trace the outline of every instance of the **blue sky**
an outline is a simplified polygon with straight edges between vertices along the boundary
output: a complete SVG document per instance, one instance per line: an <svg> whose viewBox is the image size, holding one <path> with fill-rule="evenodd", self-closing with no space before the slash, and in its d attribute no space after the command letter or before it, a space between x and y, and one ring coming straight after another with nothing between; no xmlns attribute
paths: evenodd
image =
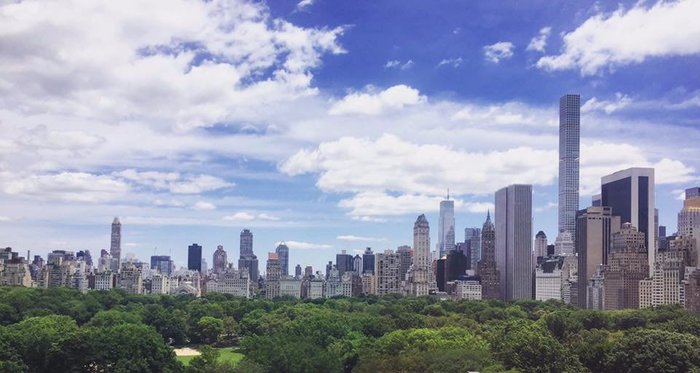
<svg viewBox="0 0 700 373"><path fill-rule="evenodd" d="M498 188L513 183L534 184L534 228L555 239L558 97L569 92L582 95L581 206L587 206L603 175L632 166L655 167L661 223L674 232L683 188L699 185L700 94L700 27L692 15L700 14L699 1L548 2L434 1L199 1L103 2L73 0L59 3L0 2L0 228L1 245L44 255L54 249L89 249L95 254L109 245L109 228L114 215L123 220L123 251L145 260L152 254L171 254L178 264L184 264L189 243L202 243L207 260L220 243L234 260L239 254L239 232L246 227L254 232L254 249L262 261L280 240L290 245L290 265L311 265L319 269L340 250L359 251L368 246L381 250L411 243L414 218L425 212L435 232L439 202L448 187L456 203L457 239L463 238L463 227L480 226Z"/></svg>

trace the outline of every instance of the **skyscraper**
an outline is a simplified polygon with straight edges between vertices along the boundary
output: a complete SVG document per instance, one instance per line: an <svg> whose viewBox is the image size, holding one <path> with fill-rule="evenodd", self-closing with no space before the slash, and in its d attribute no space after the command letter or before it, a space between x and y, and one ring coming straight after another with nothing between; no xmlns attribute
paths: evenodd
<svg viewBox="0 0 700 373"><path fill-rule="evenodd" d="M547 247L548 243L546 234L542 231L539 231L535 237L534 249L536 258L542 258L547 256Z"/></svg>
<svg viewBox="0 0 700 373"><path fill-rule="evenodd" d="M686 237L693 237L696 241L696 246L700 249L700 187L690 188L685 190L685 198L682 209L678 214L678 235Z"/></svg>
<svg viewBox="0 0 700 373"><path fill-rule="evenodd" d="M399 271L400 281L406 281L406 276L408 272L413 261L412 257L413 253L411 247L407 245L403 245L398 247L397 248L396 252L399 256L400 260L399 258L400 264Z"/></svg>
<svg viewBox="0 0 700 373"><path fill-rule="evenodd" d="M533 295L532 288L533 267L532 262L532 186L515 184L498 190L495 195L495 203L496 261L500 276L501 295L504 300L525 299L531 299Z"/></svg>
<svg viewBox="0 0 700 373"><path fill-rule="evenodd" d="M560 231L560 232L555 241L555 255L559 256L572 255L574 254L574 243L572 234L568 230Z"/></svg>
<svg viewBox="0 0 700 373"><path fill-rule="evenodd" d="M645 235L645 247L648 253L648 267L650 271L648 277L652 275L655 259L656 248L655 211L655 201L654 168L628 168L603 177L601 188L601 200L602 206L612 207L612 213L621 217L621 224L630 223L639 229L637 230Z"/></svg>
<svg viewBox="0 0 700 373"><path fill-rule="evenodd" d="M640 288L640 281L650 277L645 245L646 241L646 236L630 223L624 223L619 232L613 234L613 243L611 252L608 258L608 264L605 270L604 279L604 307L608 310L617 310L629 308L639 308Z"/></svg>
<svg viewBox="0 0 700 373"><path fill-rule="evenodd" d="M240 234L240 255L238 265L238 269L241 270L247 268L250 281L250 286L253 291L257 288L259 276L259 267L257 255L254 255L253 248L253 235L251 231L247 229L243 229Z"/></svg>
<svg viewBox="0 0 700 373"><path fill-rule="evenodd" d="M336 255L336 267L339 273L339 276L342 277L345 272L349 272L353 271L353 257L351 254L347 254L346 250L342 250L339 254Z"/></svg>
<svg viewBox="0 0 700 373"><path fill-rule="evenodd" d="M271 299L275 298L280 296L280 290L281 268L280 261L277 253L269 253L266 268L265 288L266 292L266 298Z"/></svg>
<svg viewBox="0 0 700 373"><path fill-rule="evenodd" d="M275 252L277 253L280 262L281 270L281 275L284 277L289 276L289 249L287 245L282 241L276 248Z"/></svg>
<svg viewBox="0 0 700 373"><path fill-rule="evenodd" d="M578 286L579 304L581 308L593 307L602 308L602 299L600 294L596 292L596 299L588 299L590 285L593 290L600 288L600 276L596 277L601 265L607 265L607 259L612 247L612 235L620 230L620 217L613 215L612 208L603 206L591 206L584 210L580 210L577 217L577 221L575 245L578 258Z"/></svg>
<svg viewBox="0 0 700 373"><path fill-rule="evenodd" d="M489 212L481 230L482 237L481 239L482 255L478 265L478 274L481 279L482 291L482 299L502 299L500 291L500 274L497 267L495 249L495 227L491 220Z"/></svg>
<svg viewBox="0 0 700 373"><path fill-rule="evenodd" d="M481 229L475 227L473 228L465 228L465 243L470 253L465 253L470 259L469 269L477 270L478 263L481 258Z"/></svg>
<svg viewBox="0 0 700 373"><path fill-rule="evenodd" d="M115 217L111 226L111 235L110 256L112 257L112 261L113 265L111 266L112 271L118 271L120 267L121 263L121 224L119 218Z"/></svg>
<svg viewBox="0 0 700 373"><path fill-rule="evenodd" d="M454 250L455 244L455 229L454 206L454 201L449 199L449 191L447 197L447 198L440 202L440 206L438 230L438 244L437 242L439 256L441 257L448 251Z"/></svg>
<svg viewBox="0 0 700 373"><path fill-rule="evenodd" d="M579 167L580 145L580 95L568 94L560 97L559 140L559 194L558 207L559 211L558 220L559 231L568 231L574 236L576 215L579 207Z"/></svg>
<svg viewBox="0 0 700 373"><path fill-rule="evenodd" d="M428 295L430 291L436 288L435 278L430 261L430 233L429 224L424 214L421 214L417 219L414 225L413 233L414 241L413 247L414 251L413 259L408 278L408 294L416 296Z"/></svg>
<svg viewBox="0 0 700 373"><path fill-rule="evenodd" d="M188 270L192 270L196 271L201 272L202 268L202 262L201 264L202 254L202 247L196 243L194 243L188 247Z"/></svg>
<svg viewBox="0 0 700 373"><path fill-rule="evenodd" d="M363 269L363 273L367 273L374 274L374 269L375 257L370 247L367 247L362 257Z"/></svg>
<svg viewBox="0 0 700 373"><path fill-rule="evenodd" d="M227 263L227 254L222 245L218 245L216 250L213 255L213 272L217 274L221 274L226 271Z"/></svg>

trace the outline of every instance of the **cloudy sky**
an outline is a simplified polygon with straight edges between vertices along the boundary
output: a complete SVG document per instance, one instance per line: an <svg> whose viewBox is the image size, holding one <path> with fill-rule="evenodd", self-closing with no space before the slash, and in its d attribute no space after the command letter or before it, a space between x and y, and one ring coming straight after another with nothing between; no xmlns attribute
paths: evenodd
<svg viewBox="0 0 700 373"><path fill-rule="evenodd" d="M582 95L581 206L587 206L603 175L632 166L656 167L656 195L662 223L674 232L683 188L700 185L700 13L699 0L663 1L434 1L318 0L251 2L243 1L118 1L70 0L49 2L0 0L0 245L42 254L54 249L90 249L94 254L109 246L110 222L118 215L123 223L123 252L145 259L154 254L171 254L179 265L185 263L188 244L201 243L208 261L217 244L223 244L231 260L239 257L238 233L245 227L254 232L254 249L262 262L280 240L291 246L290 264L321 266L343 248L351 252L370 246L380 250L412 243L412 225L418 214L426 213L435 231L439 204L448 187L456 205L457 239L463 239L463 227L481 226L496 189L514 183L534 184L534 231L542 229L553 239L556 228L558 97L569 92Z"/></svg>

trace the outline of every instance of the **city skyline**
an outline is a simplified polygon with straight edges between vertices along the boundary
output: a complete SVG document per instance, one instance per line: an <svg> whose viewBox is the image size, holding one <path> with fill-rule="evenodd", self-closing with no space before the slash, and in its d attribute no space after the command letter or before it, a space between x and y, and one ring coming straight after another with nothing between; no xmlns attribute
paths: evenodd
<svg viewBox="0 0 700 373"><path fill-rule="evenodd" d="M255 250L262 273L266 256L283 240L290 249L289 266L310 264L317 270L342 250L361 255L367 245L377 252L412 243L411 226L419 213L437 230L439 205L448 187L454 204L457 237L465 227L480 227L497 189L514 183L533 184L533 233L542 229L552 243L558 234L558 98L568 93L581 95L580 208L589 207L591 195L599 193L601 177L630 167L654 167L656 174L656 202L660 224L674 231L684 189L698 186L700 75L689 73L700 61L700 43L690 15L700 12L696 1L651 4L626 1L610 4L591 1L542 5L532 2L494 5L489 2L414 4L399 11L386 1L337 4L320 0L303 6L293 2L242 3L211 12L215 2L158 4L106 18L77 0L72 6L48 5L34 9L29 2L0 5L0 40L9 47L0 63L0 125L4 135L0 142L0 228L3 246L44 256L52 250L110 250L109 221L119 215L121 258L134 253L142 261L153 255L170 255L179 266L187 262L187 247L196 241L209 264L216 246L223 245L231 263L239 256L239 233L246 227L255 234ZM240 38L244 24L255 26L258 38ZM172 22L157 16L168 12L189 22ZM49 32L41 25L48 18L56 26ZM611 30L624 36L624 43L609 37ZM654 39L631 31L641 29L654 33ZM149 32L118 32L133 27Z"/></svg>

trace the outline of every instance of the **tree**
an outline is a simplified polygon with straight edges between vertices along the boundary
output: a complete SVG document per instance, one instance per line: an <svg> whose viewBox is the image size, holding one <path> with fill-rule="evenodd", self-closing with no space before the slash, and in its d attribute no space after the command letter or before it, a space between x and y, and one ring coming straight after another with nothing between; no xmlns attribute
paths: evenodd
<svg viewBox="0 0 700 373"><path fill-rule="evenodd" d="M219 336L223 333L224 329L224 324L223 320L216 318L208 316L204 316L197 322L196 327L196 333L200 342L211 344L217 342Z"/></svg>
<svg viewBox="0 0 700 373"><path fill-rule="evenodd" d="M49 316L29 318L8 327L12 345L30 371L44 372L49 371L69 371L75 360L72 344L77 340L79 329L75 321L67 316L53 315Z"/></svg>
<svg viewBox="0 0 700 373"><path fill-rule="evenodd" d="M652 329L638 329L624 333L623 337L618 339L616 344L612 348L612 352L609 357L607 368L607 372L686 372L700 369L700 342L697 337L691 335Z"/></svg>

